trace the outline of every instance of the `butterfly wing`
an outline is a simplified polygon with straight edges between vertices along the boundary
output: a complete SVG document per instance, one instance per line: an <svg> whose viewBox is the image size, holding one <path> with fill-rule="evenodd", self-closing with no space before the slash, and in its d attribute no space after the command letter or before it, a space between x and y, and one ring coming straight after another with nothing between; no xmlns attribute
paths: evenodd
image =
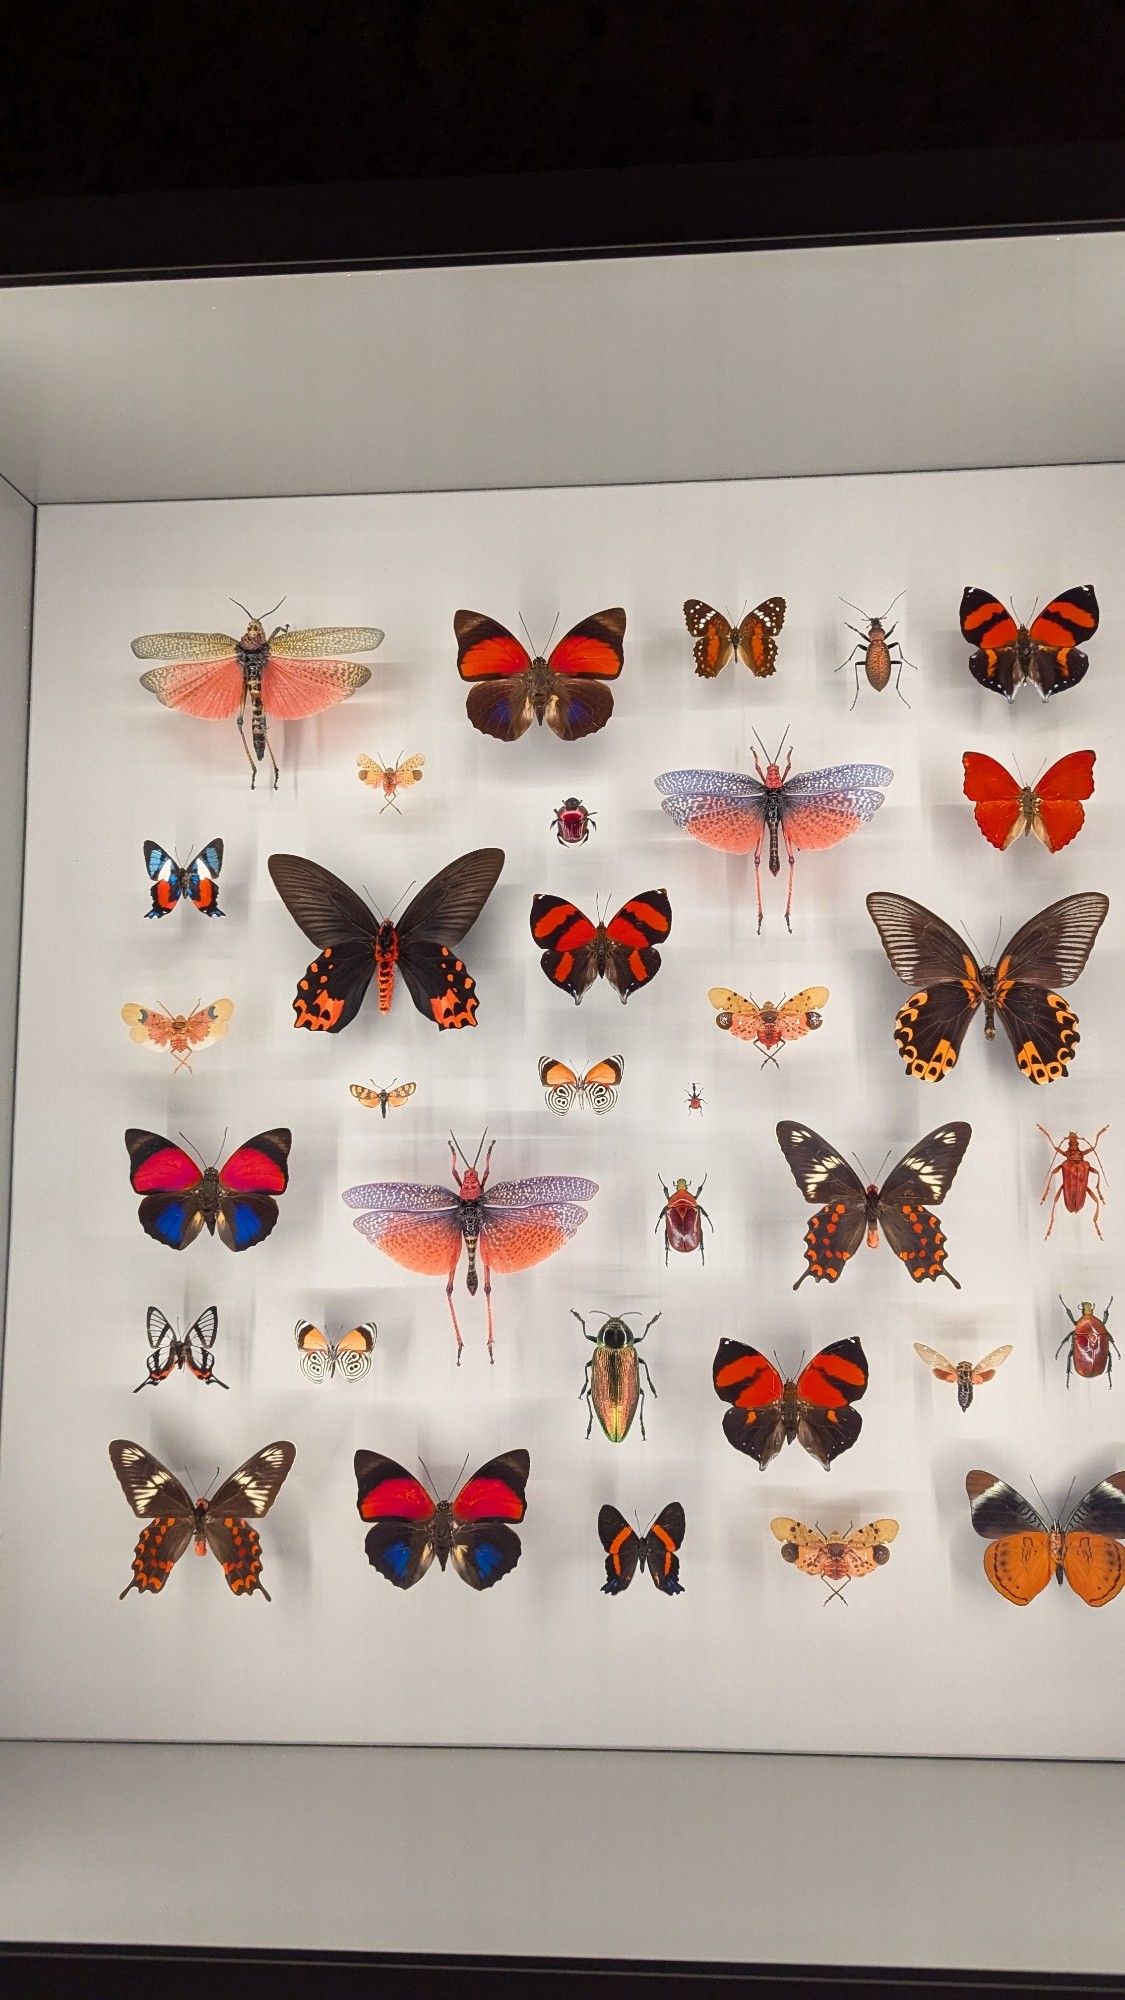
<svg viewBox="0 0 1125 2000"><path fill-rule="evenodd" d="M539 1176L493 1185L485 1190L481 1232L482 1252L491 1268L499 1272L521 1271L547 1259L564 1245L587 1218L586 1204L598 1193L598 1183L575 1176Z"/></svg>
<svg viewBox="0 0 1125 2000"><path fill-rule="evenodd" d="M885 788L893 781L893 770L878 764L851 764L794 774L781 789L781 810L784 829L792 845L802 851L824 850L838 844L871 819L884 801Z"/></svg>
<svg viewBox="0 0 1125 2000"><path fill-rule="evenodd" d="M777 1368L756 1348L725 1338L719 1341L713 1364L713 1387L718 1398L732 1405L723 1418L723 1429L730 1445L754 1459L762 1469L779 1453L786 1438L786 1426L780 1403L785 1385Z"/></svg>
<svg viewBox="0 0 1125 2000"><path fill-rule="evenodd" d="M777 638L783 626L786 610L786 601L779 596L764 601L745 615L738 629L737 646L739 656L745 666L758 678L764 678L774 674L776 666Z"/></svg>
<svg viewBox="0 0 1125 2000"><path fill-rule="evenodd" d="M619 1594L628 1588L634 1577L640 1556L640 1544L637 1534L617 1508L607 1503L600 1508L598 1518L598 1534L606 1554L605 1568L606 1580L602 1587L603 1593L613 1595Z"/></svg>
<svg viewBox="0 0 1125 2000"><path fill-rule="evenodd" d="M1063 898L1031 918L1015 935L1000 956L997 968L997 1009L1007 1031L1019 1070L1032 1082L1042 1084L1064 1077L1078 1041L1078 1017L1056 989L1071 984L1081 974L1108 910L1108 898L1094 891Z"/></svg>
<svg viewBox="0 0 1125 2000"><path fill-rule="evenodd" d="M334 1360L347 1383L361 1380L370 1371L373 1348L377 1338L377 1328L373 1321L348 1329L340 1338L333 1349Z"/></svg>
<svg viewBox="0 0 1125 2000"><path fill-rule="evenodd" d="M393 1087L386 1092L386 1103L391 1108L401 1108L416 1091L416 1082L408 1081Z"/></svg>
<svg viewBox="0 0 1125 2000"><path fill-rule="evenodd" d="M520 1540L508 1523L522 1521L526 1512L525 1490L530 1468L529 1452L521 1449L502 1454L474 1472L450 1504L454 1527L451 1555L461 1579L478 1591L490 1588L517 1565L522 1551Z"/></svg>
<svg viewBox="0 0 1125 2000"><path fill-rule="evenodd" d="M251 1138L233 1153L219 1170L219 1203L217 1213L217 1227L220 1238L232 1251L241 1251L264 1240L275 1228L279 1212L274 1196L284 1191L288 1184L288 1159L292 1136L289 1128L274 1128Z"/></svg>
<svg viewBox="0 0 1125 2000"><path fill-rule="evenodd" d="M1078 1504L1066 1522L1063 1540L1063 1568L1068 1582L1084 1602L1096 1608L1113 1600L1125 1586L1125 1552L1120 1545L1125 1536L1125 1472L1117 1472L1098 1482Z"/></svg>
<svg viewBox="0 0 1125 2000"><path fill-rule="evenodd" d="M916 1281L944 1276L959 1290L959 1284L946 1269L945 1237L937 1218L925 1204L942 1202L948 1192L972 1134L972 1126L960 1121L932 1130L904 1155L887 1177L878 1196L878 1217L888 1244Z"/></svg>
<svg viewBox="0 0 1125 2000"><path fill-rule="evenodd" d="M182 1362L195 1377L205 1382L215 1382L217 1386L228 1386L218 1383L214 1375L213 1349L218 1327L218 1310L213 1304L206 1308L190 1326L181 1343Z"/></svg>
<svg viewBox="0 0 1125 2000"><path fill-rule="evenodd" d="M1099 610L1093 586L1075 586L1048 603L1029 625L1029 636L1032 650L1028 676L1044 699L1078 684L1088 671L1088 658L1079 648L1081 643L1093 637L1098 628Z"/></svg>
<svg viewBox="0 0 1125 2000"><path fill-rule="evenodd" d="M205 845L189 862L184 872L184 892L200 913L212 917L225 916L218 904L218 877L223 864L224 842L219 837Z"/></svg>
<svg viewBox="0 0 1125 2000"><path fill-rule="evenodd" d="M276 890L294 920L320 952L299 982L293 1005L296 1027L339 1033L357 1014L375 970L375 942L379 924L372 910L337 875L306 858L290 854L273 854L266 862Z"/></svg>
<svg viewBox="0 0 1125 2000"><path fill-rule="evenodd" d="M124 1136L130 1163L130 1180L135 1191L143 1195L137 1214L145 1231L156 1240L179 1250L187 1246L201 1230L205 1218L197 1198L203 1181L200 1169L187 1153L165 1137L140 1128L128 1128Z"/></svg>
<svg viewBox="0 0 1125 2000"><path fill-rule="evenodd" d="M543 972L552 983L570 993L577 1005L597 976L597 928L573 902L542 892L533 897L530 919L531 934L537 945L546 946L539 958Z"/></svg>
<svg viewBox="0 0 1125 2000"><path fill-rule="evenodd" d="M505 856L499 848L482 848L460 856L427 882L408 905L398 923L398 965L417 1010L443 1030L475 1026L478 1006L474 980L453 948L477 920L503 868Z"/></svg>
<svg viewBox="0 0 1125 2000"><path fill-rule="evenodd" d="M732 854L747 854L761 845L765 824L765 787L756 779L740 772L692 769L662 773L654 781L662 796L662 808L674 823L701 843Z"/></svg>
<svg viewBox="0 0 1125 2000"><path fill-rule="evenodd" d="M984 837L996 848L1004 850L1028 830L1029 823L1022 810L1022 788L1006 769L995 759L982 753L966 752L962 757L964 795L974 804L974 817Z"/></svg>
<svg viewBox="0 0 1125 2000"><path fill-rule="evenodd" d="M557 1116L566 1116L580 1090L576 1073L571 1067L560 1060L552 1057L542 1057L539 1064L539 1077L545 1091L547 1105Z"/></svg>
<svg viewBox="0 0 1125 2000"><path fill-rule="evenodd" d="M808 1223L805 1236L807 1269L794 1288L811 1275L815 1281L835 1282L864 1237L866 1222L866 1193L856 1173L839 1152L811 1128L791 1121L780 1121L775 1128L778 1141L795 1180L806 1201L819 1205Z"/></svg>
<svg viewBox="0 0 1125 2000"><path fill-rule="evenodd" d="M737 638L729 621L722 613L700 600L688 600L683 603L683 613L686 626L695 641L693 649L696 675L710 679L716 677L727 665L736 650Z"/></svg>
<svg viewBox="0 0 1125 2000"><path fill-rule="evenodd" d="M334 1354L332 1346L323 1330L306 1321L299 1321L295 1329L295 1339L299 1351L301 1368L310 1379L319 1383L327 1379L334 1371Z"/></svg>
<svg viewBox="0 0 1125 2000"><path fill-rule="evenodd" d="M651 981L661 967L661 956L655 946L670 934L672 916L670 902L665 889L659 888L641 892L623 905L606 924L606 979L616 989L624 1005L634 991Z"/></svg>
<svg viewBox="0 0 1125 2000"><path fill-rule="evenodd" d="M156 696L161 703L199 719L221 719L233 715L243 702L244 675L236 653L237 641L229 634L180 632L146 634L130 642L134 657L163 662L140 676L141 685Z"/></svg>
<svg viewBox="0 0 1125 2000"><path fill-rule="evenodd" d="M922 1080L941 1081L955 1065L966 1030L982 998L978 966L966 943L949 924L913 900L890 892L874 892L865 899L891 965L899 979L915 988L896 1016L895 1041L909 1075Z"/></svg>
<svg viewBox="0 0 1125 2000"><path fill-rule="evenodd" d="M1026 677L1026 668L1017 648L1021 630L1012 615L998 598L986 591L975 587L965 587L959 610L960 629L966 642L976 648L969 661L970 672L979 684L1011 700Z"/></svg>
<svg viewBox="0 0 1125 2000"><path fill-rule="evenodd" d="M353 1458L357 1485L357 1509L362 1520L374 1523L365 1539L366 1556L373 1567L398 1589L410 1589L427 1571L434 1557L433 1524L436 1511L434 1500L419 1480L393 1459L371 1451L357 1450Z"/></svg>
<svg viewBox="0 0 1125 2000"><path fill-rule="evenodd" d="M271 1601L261 1582L262 1557L260 1537L245 1517L251 1515L259 1519L269 1511L295 1459L295 1447L287 1441L276 1441L260 1449L231 1474L208 1503L203 1518L206 1541L221 1567L232 1594L248 1596L258 1592Z"/></svg>
<svg viewBox="0 0 1125 2000"><path fill-rule="evenodd" d="M606 682L616 678L622 670L626 613L622 607L612 607L588 617L565 634L549 655L548 664L552 679L543 717L556 735L567 741L580 739L603 728L613 711L613 695Z"/></svg>
<svg viewBox="0 0 1125 2000"><path fill-rule="evenodd" d="M151 884L151 907L145 914L146 918L158 919L170 913L178 904L184 889L184 875L175 859L156 842L147 839L142 843L146 867Z"/></svg>
<svg viewBox="0 0 1125 2000"><path fill-rule="evenodd" d="M1096 753L1084 750L1067 754L1048 769L1035 785L1035 810L1031 823L1031 831L1053 853L1069 843L1082 827L1085 817L1083 802L1092 796L1094 789L1093 769Z"/></svg>
<svg viewBox="0 0 1125 2000"><path fill-rule="evenodd" d="M1024 1497L995 1475L983 1470L971 1470L966 1477L966 1490L970 1503L972 1524L977 1533L990 1543L983 1556L984 1570L994 1588L1011 1602L1021 1606L1028 1604L1049 1584L1053 1572L1049 1525Z"/></svg>
<svg viewBox="0 0 1125 2000"><path fill-rule="evenodd" d="M797 1441L828 1470L833 1460L855 1443L862 1428L862 1418L851 1406L863 1396L868 1384L868 1364L859 1338L851 1337L830 1345L814 1356L796 1379L798 1406Z"/></svg>
<svg viewBox="0 0 1125 2000"><path fill-rule="evenodd" d="M173 1473L143 1447L129 1440L115 1439L108 1446L112 1467L135 1515L151 1523L138 1540L133 1561L133 1579L120 1596L135 1588L140 1592L162 1590L175 1564L193 1539L195 1508L189 1494Z"/></svg>
<svg viewBox="0 0 1125 2000"><path fill-rule="evenodd" d="M579 1086L586 1097L595 1115L603 1115L611 1109L617 1100L617 1088L623 1076L624 1062L621 1054L604 1058L589 1069Z"/></svg>
<svg viewBox="0 0 1125 2000"><path fill-rule="evenodd" d="M473 611L459 610L454 614L454 629L458 644L457 668L462 679L471 683L465 707L473 727L502 741L515 741L527 731L534 717L529 688L531 659L524 645L498 621Z"/></svg>
<svg viewBox="0 0 1125 2000"><path fill-rule="evenodd" d="M678 1552L685 1536L685 1514L681 1503L668 1503L652 1523L643 1540L644 1564L655 1587L665 1595L683 1594L683 1587L679 1580L680 1566Z"/></svg>

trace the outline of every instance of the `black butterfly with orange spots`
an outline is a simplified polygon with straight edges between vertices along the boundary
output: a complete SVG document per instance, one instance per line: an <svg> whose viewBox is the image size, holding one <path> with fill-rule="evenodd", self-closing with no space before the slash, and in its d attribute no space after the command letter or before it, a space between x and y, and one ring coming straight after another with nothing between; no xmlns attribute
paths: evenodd
<svg viewBox="0 0 1125 2000"><path fill-rule="evenodd" d="M545 976L555 985L570 993L577 1005L598 976L604 977L625 1004L634 992L651 981L661 967L661 955L655 947L670 935L672 912L665 889L649 889L628 900L608 922L590 920L572 901L547 894L538 894L533 898L530 921L533 940L545 948L540 961Z"/></svg>
<svg viewBox="0 0 1125 2000"><path fill-rule="evenodd" d="M865 899L889 960L899 979L914 990L896 1016L894 1039L910 1077L940 1082L956 1064L967 1027L983 1003L985 1037L993 1040L997 1016L1004 1023L1019 1071L1031 1082L1044 1085L1064 1077L1079 1040L1078 1017L1057 989L1072 984L1083 971L1110 904L1101 892L1085 892L1065 897L1034 915L1009 939L994 965L979 966L967 943L951 925L912 899L890 892L874 892Z"/></svg>
<svg viewBox="0 0 1125 2000"><path fill-rule="evenodd" d="M1099 609L1093 586L1075 586L1049 602L1027 627L1019 624L1004 604L987 591L968 586L964 591L958 617L964 640L978 648L969 659L969 670L980 685L1012 701L1022 684L1034 685L1044 700L1079 683L1088 671L1088 658L1079 648L1080 642L1091 639L1098 629Z"/></svg>
<svg viewBox="0 0 1125 2000"><path fill-rule="evenodd" d="M865 1186L840 1153L808 1126L783 1120L776 1125L776 1136L805 1201L820 1204L808 1224L805 1239L806 1270L793 1286L794 1290L810 1276L818 1282L835 1282L865 1236L869 1248L877 1248L881 1228L888 1244L916 1282L946 1277L959 1290L959 1283L946 1268L945 1234L928 1203L940 1203L949 1191L972 1134L969 1123L956 1122L934 1129L913 1146L890 1172L881 1188L873 1183Z"/></svg>
<svg viewBox="0 0 1125 2000"><path fill-rule="evenodd" d="M833 1460L857 1441L863 1420L851 1406L864 1395L868 1382L868 1365L860 1340L852 1336L822 1350L790 1380L756 1348L728 1339L720 1340L713 1364L713 1383L717 1397L732 1405L723 1418L723 1429L730 1445L754 1459L763 1470L788 1442L798 1441L827 1471Z"/></svg>
<svg viewBox="0 0 1125 2000"><path fill-rule="evenodd" d="M683 1594L683 1587L679 1580L679 1551L685 1536L685 1513L679 1501L667 1504L643 1534L631 1526L616 1507L607 1503L601 1507L598 1517L599 1538L606 1552L604 1594L617 1595L628 1589L638 1568L646 1570L657 1591L669 1595Z"/></svg>
<svg viewBox="0 0 1125 2000"><path fill-rule="evenodd" d="M419 890L396 923L379 917L356 893L330 871L305 858L289 854L270 855L268 865L272 880L288 911L320 952L299 982L293 1005L296 1027L337 1034L356 1017L372 978L376 977L379 1012L390 1010L397 967L419 1012L442 1030L475 1026L478 1006L475 981L454 949L480 915L506 860L502 849L484 848L465 854L445 867Z"/></svg>

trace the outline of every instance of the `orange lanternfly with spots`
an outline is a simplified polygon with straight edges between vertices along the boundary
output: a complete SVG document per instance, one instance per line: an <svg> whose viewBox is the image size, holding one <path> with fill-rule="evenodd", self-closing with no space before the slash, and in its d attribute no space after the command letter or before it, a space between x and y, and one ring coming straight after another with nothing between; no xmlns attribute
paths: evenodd
<svg viewBox="0 0 1125 2000"><path fill-rule="evenodd" d="M707 1179L706 1173L697 1190L691 1190L686 1179L677 1178L671 1190L660 1182L666 1200L656 1222L656 1232L663 1226L666 1265L671 1249L687 1255L697 1250L705 1264L705 1254L702 1226L703 1219L713 1228L710 1216L698 1200Z"/></svg>
<svg viewBox="0 0 1125 2000"><path fill-rule="evenodd" d="M778 1141L804 1199L818 1206L806 1229L806 1270L794 1285L794 1290L810 1276L817 1282L835 1282L865 1236L869 1248L877 1248L880 1230L915 1282L945 1277L959 1290L959 1283L946 1268L945 1236L929 1204L939 1204L947 1195L971 1137L971 1125L960 1121L932 1130L904 1155L881 1186L864 1183L836 1149L809 1127L784 1120L775 1127Z"/></svg>
<svg viewBox="0 0 1125 2000"><path fill-rule="evenodd" d="M381 790L385 798L380 813L391 807L402 815L396 800L397 790L411 787L423 779L424 754L419 753L406 757L400 756L394 765L384 766L363 753L357 757L358 780L373 789Z"/></svg>
<svg viewBox="0 0 1125 2000"><path fill-rule="evenodd" d="M1056 1349L1056 1357L1067 1347L1066 1385L1069 1390L1072 1368L1082 1379L1094 1379L1106 1373L1108 1386L1112 1387L1112 1354L1119 1351L1108 1329L1108 1317L1113 1302L1112 1296L1099 1317L1095 1313L1092 1301L1082 1300L1080 1306L1080 1315L1076 1318L1060 1295L1060 1302L1070 1322L1070 1328Z"/></svg>
<svg viewBox="0 0 1125 2000"><path fill-rule="evenodd" d="M136 1544L132 1579L120 1596L134 1589L142 1594L162 1591L176 1563L192 1544L200 1557L210 1550L219 1563L232 1594L247 1596L258 1592L270 1601L261 1581L261 1540L246 1516L262 1517L270 1510L296 1458L295 1445L284 1440L268 1444L237 1468L210 1499L203 1497L194 1502L176 1476L139 1444L119 1438L108 1445L112 1467L135 1515L149 1522Z"/></svg>
<svg viewBox="0 0 1125 2000"><path fill-rule="evenodd" d="M312 861L288 853L269 856L268 865L275 887L294 920L320 952L299 983L293 1006L296 1027L336 1034L354 1019L374 976L380 1013L389 1011L398 969L418 1010L441 1030L475 1026L478 1006L475 982L454 949L480 915L505 861L502 849L482 848L461 856L433 877L413 898L397 923L378 916L342 880Z"/></svg>
<svg viewBox="0 0 1125 2000"><path fill-rule="evenodd" d="M834 1600L846 1603L843 1592L850 1580L872 1574L889 1561L891 1544L899 1532L899 1523L891 1518L882 1517L864 1525L846 1530L811 1527L791 1517L777 1517L770 1522L771 1532L780 1544L782 1558L801 1573L824 1578L830 1589L825 1604Z"/></svg>
<svg viewBox="0 0 1125 2000"><path fill-rule="evenodd" d="M855 707L859 697L861 667L871 688L878 693L884 691L895 672L895 691L906 706L911 706L901 691L901 673L903 666L917 667L902 654L901 644L891 636L897 627L885 623L890 611L904 593L900 592L884 613L874 617L849 600L839 600L850 608L855 609L867 620L868 629L866 634L850 624L846 628L857 633L857 641L849 655L835 671L839 672L854 666L855 678L855 694L851 707Z"/></svg>
<svg viewBox="0 0 1125 2000"><path fill-rule="evenodd" d="M1049 1239L1054 1226L1056 1209L1061 1196L1068 1213L1078 1214L1084 1206L1088 1195L1092 1203L1092 1219L1098 1238L1102 1238L1099 1216L1103 1200L1101 1189L1102 1171L1097 1149L1098 1142L1108 1129L1108 1124L1099 1129L1092 1141L1081 1139L1075 1131L1069 1132L1063 1141L1055 1141L1043 1125L1036 1127L1048 1140L1057 1158L1048 1173L1040 1205L1048 1199L1053 1179L1058 1176L1045 1237Z"/></svg>

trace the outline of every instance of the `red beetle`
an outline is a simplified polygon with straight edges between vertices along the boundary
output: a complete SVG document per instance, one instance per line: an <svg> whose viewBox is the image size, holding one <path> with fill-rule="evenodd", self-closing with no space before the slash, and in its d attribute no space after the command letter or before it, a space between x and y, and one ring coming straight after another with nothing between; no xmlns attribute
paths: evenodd
<svg viewBox="0 0 1125 2000"><path fill-rule="evenodd" d="M577 797L566 797L555 812L552 823L560 844L569 845L583 844L588 838L591 829L596 829L596 818Z"/></svg>
<svg viewBox="0 0 1125 2000"><path fill-rule="evenodd" d="M1112 1355L1119 1352L1108 1327L1108 1314L1113 1302L1112 1296L1100 1316L1095 1315L1092 1301L1081 1300L1080 1315L1077 1320L1060 1295L1060 1301L1070 1321L1070 1329L1056 1349L1056 1359L1064 1346L1068 1347L1066 1381L1068 1389L1072 1367L1077 1375L1089 1380L1106 1373L1108 1385L1112 1387Z"/></svg>
<svg viewBox="0 0 1125 2000"><path fill-rule="evenodd" d="M701 1260L706 1263L702 1234L702 1222L704 1218L713 1229L711 1218L698 1199L707 1178L706 1173L698 1188L692 1192L685 1178L677 1178L671 1191L660 1181L666 1200L655 1225L658 1232L663 1223L665 1240L665 1260L667 1265L670 1249L687 1254L699 1249Z"/></svg>
<svg viewBox="0 0 1125 2000"><path fill-rule="evenodd" d="M1080 1212L1089 1196L1093 1204L1092 1220L1097 1234L1102 1239L1099 1216L1103 1199L1101 1191L1102 1166L1097 1151L1098 1142L1109 1128L1106 1124L1096 1133L1092 1142L1081 1139L1075 1131L1070 1131L1062 1141L1055 1141L1046 1129L1039 1124L1038 1128L1048 1140L1058 1157L1049 1172L1040 1205L1047 1200L1053 1179L1058 1176L1045 1239L1052 1233L1057 1205L1061 1196L1068 1212L1075 1214Z"/></svg>

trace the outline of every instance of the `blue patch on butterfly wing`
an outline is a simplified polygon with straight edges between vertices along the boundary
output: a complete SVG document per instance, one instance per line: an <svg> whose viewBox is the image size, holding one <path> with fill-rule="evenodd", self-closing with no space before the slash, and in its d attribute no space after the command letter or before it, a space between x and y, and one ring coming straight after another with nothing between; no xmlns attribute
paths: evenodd
<svg viewBox="0 0 1125 2000"><path fill-rule="evenodd" d="M409 1571L413 1557L412 1543L406 1539L386 1544L380 1551L381 1561L393 1574L396 1579L403 1582Z"/></svg>
<svg viewBox="0 0 1125 2000"><path fill-rule="evenodd" d="M226 1205L235 1249L249 1247L262 1240L268 1232L269 1223L250 1202L236 1200Z"/></svg>
<svg viewBox="0 0 1125 2000"><path fill-rule="evenodd" d="M213 877L218 877L222 864L222 853L221 842L210 843L201 850L197 860L201 859Z"/></svg>
<svg viewBox="0 0 1125 2000"><path fill-rule="evenodd" d="M152 1231L159 1239L172 1247L180 1248L189 1212L189 1205L185 1199L171 1199L152 1220Z"/></svg>
<svg viewBox="0 0 1125 2000"><path fill-rule="evenodd" d="M146 854L146 863L148 874L152 880L158 879L162 869L171 858L159 845L153 843L148 846Z"/></svg>
<svg viewBox="0 0 1125 2000"><path fill-rule="evenodd" d="M507 1560L506 1554L495 1545L485 1541L477 1541L473 1548L473 1562L480 1576L487 1581L495 1577L504 1567Z"/></svg>

